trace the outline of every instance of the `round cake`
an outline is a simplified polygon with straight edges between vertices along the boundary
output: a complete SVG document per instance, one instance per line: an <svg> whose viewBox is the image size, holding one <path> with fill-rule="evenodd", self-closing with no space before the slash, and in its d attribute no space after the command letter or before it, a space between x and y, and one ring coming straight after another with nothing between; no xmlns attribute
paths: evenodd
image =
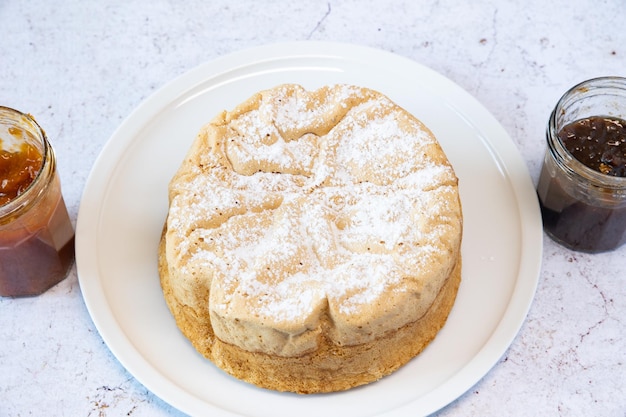
<svg viewBox="0 0 626 417"><path fill-rule="evenodd" d="M347 85L330 85L310 92L298 85L286 84L257 93L231 111L224 111L202 128L169 186L169 210L159 249L159 271L164 297L181 331L201 354L232 376L264 388L301 393L317 393L343 390L378 380L410 361L430 343L446 320L453 305L461 279L462 214L456 174L433 134L423 123L382 94L370 89Z"/></svg>

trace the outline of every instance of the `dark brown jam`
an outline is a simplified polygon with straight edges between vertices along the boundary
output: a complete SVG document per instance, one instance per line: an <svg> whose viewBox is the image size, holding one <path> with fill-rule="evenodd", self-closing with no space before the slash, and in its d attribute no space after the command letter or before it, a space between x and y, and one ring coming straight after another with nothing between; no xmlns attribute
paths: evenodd
<svg viewBox="0 0 626 417"><path fill-rule="evenodd" d="M618 118L610 117L600 117L596 116L575 121L563 127L558 134L559 138L570 153L578 160L588 167L606 175L621 177L626 177L626 121Z"/></svg>
<svg viewBox="0 0 626 417"><path fill-rule="evenodd" d="M626 208L616 209L599 208L580 202L573 203L560 212L548 209L540 199L544 229L564 245L572 249L587 252L602 252L614 249L626 243Z"/></svg>
<svg viewBox="0 0 626 417"><path fill-rule="evenodd" d="M563 186L568 180L561 174L551 177L542 171L538 189L544 228L548 234L567 247L576 250L588 252L601 252L614 249L626 243L626 201L610 205L596 204L589 199L570 195ZM610 117L591 117L575 121L565 126L558 132L558 137L570 153L584 165L604 175L615 177L626 177L626 121ZM611 191L607 189L609 201Z"/></svg>

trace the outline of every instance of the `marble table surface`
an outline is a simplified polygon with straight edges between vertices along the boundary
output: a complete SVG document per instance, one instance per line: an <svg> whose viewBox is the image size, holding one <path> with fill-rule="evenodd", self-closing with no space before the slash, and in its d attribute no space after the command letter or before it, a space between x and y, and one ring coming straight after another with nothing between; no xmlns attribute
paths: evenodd
<svg viewBox="0 0 626 417"><path fill-rule="evenodd" d="M238 50L277 42L314 40L346 42L385 50L414 60L448 77L479 100L507 130L527 165L532 180L536 183L545 147L544 125L556 101L569 87L586 79L604 75L626 76L626 34L623 17L626 6L623 0L533 0L504 2L491 0L359 1L174 1L170 0L30 1L2 0L0 6L0 104L32 113L46 130L56 150L64 195L72 219L75 223L83 189L95 159L116 128L136 106L169 81L200 64ZM567 250L545 237L541 272L535 298L517 337L493 368L470 390L437 412L436 416L626 416L626 246L610 253L590 255ZM83 301L75 267L66 279L39 297L18 299L0 298L0 416L179 416L183 415L144 387L115 358L96 330Z"/></svg>

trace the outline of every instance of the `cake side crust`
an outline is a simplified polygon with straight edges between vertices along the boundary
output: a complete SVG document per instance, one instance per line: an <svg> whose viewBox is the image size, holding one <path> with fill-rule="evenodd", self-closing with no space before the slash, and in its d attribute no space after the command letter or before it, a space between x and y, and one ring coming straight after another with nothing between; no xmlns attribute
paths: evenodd
<svg viewBox="0 0 626 417"><path fill-rule="evenodd" d="M208 312L198 311L179 303L175 298L166 296L171 290L167 262L164 255L165 243L163 237L160 244L159 269L162 286L168 306L180 330L191 342L197 351L227 373L237 378L263 388L280 391L296 392L302 394L325 393L345 390L376 381L394 372L422 352L431 342L445 323L454 304L461 281L461 257L425 315L419 319L368 343L351 346L340 346L332 344L328 338L321 337L318 351L296 357L284 357L257 352L250 352L222 341L214 335L208 320Z"/></svg>

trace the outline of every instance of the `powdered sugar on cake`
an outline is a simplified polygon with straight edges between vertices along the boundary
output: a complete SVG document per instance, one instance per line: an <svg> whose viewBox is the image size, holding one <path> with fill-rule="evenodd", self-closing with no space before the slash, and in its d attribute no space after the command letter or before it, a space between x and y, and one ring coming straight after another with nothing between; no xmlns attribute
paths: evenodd
<svg viewBox="0 0 626 417"><path fill-rule="evenodd" d="M444 241L452 229L459 228L458 207L448 207L446 196L456 194L456 176L447 161L431 157L433 149L439 146L430 132L419 122L382 95L352 86L329 87L326 98L313 97L301 88L275 89L262 98L259 106L226 114L226 126L209 124L205 129L221 129L220 141L208 138L210 146L190 172L184 173L190 180L173 186L167 234L178 247L178 267L183 274L211 277L210 309L213 314L222 318L236 315L237 322L256 320L288 333L301 333L314 326L320 310L326 308L337 323L355 321L384 295L418 290L432 273L432 264L442 263L451 242ZM450 273L451 265L442 265L441 275ZM435 225L429 220L434 216L439 218Z"/></svg>

